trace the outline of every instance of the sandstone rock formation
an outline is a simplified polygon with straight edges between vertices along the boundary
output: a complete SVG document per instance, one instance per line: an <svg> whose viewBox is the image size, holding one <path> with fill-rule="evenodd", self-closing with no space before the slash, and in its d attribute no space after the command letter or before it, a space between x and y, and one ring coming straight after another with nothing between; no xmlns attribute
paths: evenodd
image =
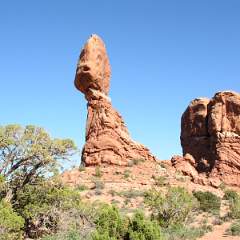
<svg viewBox="0 0 240 240"><path fill-rule="evenodd" d="M194 160L191 164L200 173L205 173L211 178L218 178L228 184L236 185L240 185L240 94L229 91L219 92L210 100L203 98L196 99L192 101L182 116L181 125L181 142L183 150L183 154L191 154ZM185 157L181 160L186 161Z"/></svg>
<svg viewBox="0 0 240 240"><path fill-rule="evenodd" d="M87 106L88 110L86 133L86 142L82 152L82 161L86 166L93 165L98 165L102 163L121 165L127 165L129 161L134 159L157 160L151 154L147 148L131 139L127 129L121 116L112 106L111 101L108 95L110 86L110 79L111 73L109 61L104 43L98 35L92 35L85 45L81 53L77 67L75 79L75 87L82 92L88 102Z"/></svg>

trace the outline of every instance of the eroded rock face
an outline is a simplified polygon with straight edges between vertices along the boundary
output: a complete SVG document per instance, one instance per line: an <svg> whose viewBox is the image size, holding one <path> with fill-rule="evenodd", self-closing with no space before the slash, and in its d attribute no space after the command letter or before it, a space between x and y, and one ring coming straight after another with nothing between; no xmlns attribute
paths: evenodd
<svg viewBox="0 0 240 240"><path fill-rule="evenodd" d="M183 149L183 154L190 153L195 160L196 169L199 173L204 172L209 176L215 178L219 178L229 184L236 185L240 185L240 106L240 94L234 92L226 91L217 93L211 100L200 98L202 99L196 99L192 101L182 116L181 129L181 142Z"/></svg>
<svg viewBox="0 0 240 240"><path fill-rule="evenodd" d="M209 138L208 129L207 115L209 100L205 98L200 98L192 101L182 116L181 123L181 142L183 149L183 155L190 153L193 157L193 158L197 160L196 167L199 172L205 172L210 170L212 161L211 160L211 153L210 155L211 150Z"/></svg>
<svg viewBox="0 0 240 240"><path fill-rule="evenodd" d="M82 162L86 165L98 165L102 163L121 165L126 165L133 159L156 160L146 147L132 140L121 116L112 106L111 101L108 95L110 86L110 79L111 73L109 61L104 43L98 35L92 35L85 45L80 55L80 57L76 72L75 83L76 88L84 94L88 102L88 111L86 131L86 142L82 152Z"/></svg>

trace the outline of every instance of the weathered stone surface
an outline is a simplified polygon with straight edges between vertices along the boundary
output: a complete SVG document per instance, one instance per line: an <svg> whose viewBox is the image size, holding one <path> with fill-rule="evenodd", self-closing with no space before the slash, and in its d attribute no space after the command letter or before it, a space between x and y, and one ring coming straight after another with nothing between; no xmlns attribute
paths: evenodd
<svg viewBox="0 0 240 240"><path fill-rule="evenodd" d="M110 86L110 82L111 72L110 65L106 50L104 43L101 38L96 35L92 35L87 42L81 52L76 72L75 82L74 82L77 89L84 93L86 97L92 93L88 93L89 90L95 90L100 92L108 96Z"/></svg>
<svg viewBox="0 0 240 240"><path fill-rule="evenodd" d="M205 98L199 98L192 101L185 111L182 116L181 123L181 142L183 149L183 155L190 153L193 157L193 158L197 160L196 165L197 171L202 172L209 171L211 167L211 148L209 139L208 128L207 115L209 100Z"/></svg>
<svg viewBox="0 0 240 240"><path fill-rule="evenodd" d="M108 95L110 84L110 74L111 76L110 66L105 46L102 40L96 35L92 35L81 52L79 61L76 72L75 83L76 88L84 94L88 102L88 111L86 131L86 142L82 152L82 161L87 165L98 165L102 163L121 165L127 165L130 160L135 159L156 160L146 147L132 140L121 116L112 106L111 101Z"/></svg>
<svg viewBox="0 0 240 240"><path fill-rule="evenodd" d="M181 142L183 149L183 154L189 153L194 157L196 164L196 168L199 173L204 172L209 176L213 178L219 178L225 182L234 185L240 185L240 103L240 94L229 91L217 93L211 100L200 98L202 99L196 99L192 101L182 116L181 129Z"/></svg>
<svg viewBox="0 0 240 240"><path fill-rule="evenodd" d="M173 156L171 160L173 166L180 171L185 175L190 176L193 181L197 176L198 178L198 173L196 169L195 163L195 159L189 154L186 154L184 157L180 156Z"/></svg>

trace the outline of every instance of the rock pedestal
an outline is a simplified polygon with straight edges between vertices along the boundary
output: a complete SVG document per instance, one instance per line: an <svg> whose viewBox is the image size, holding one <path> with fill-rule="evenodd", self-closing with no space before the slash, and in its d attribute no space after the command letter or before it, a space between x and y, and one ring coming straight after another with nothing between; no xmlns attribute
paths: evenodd
<svg viewBox="0 0 240 240"><path fill-rule="evenodd" d="M88 110L86 133L86 142L82 151L82 161L86 166L93 165L98 165L103 163L121 165L128 165L129 161L136 159L149 160L156 160L146 147L132 140L121 116L112 106L111 100L108 95L110 86L110 81L111 73L109 61L104 43L98 35L92 35L85 45L81 52L76 72L75 81L76 88L84 94L86 99L88 102L87 106Z"/></svg>

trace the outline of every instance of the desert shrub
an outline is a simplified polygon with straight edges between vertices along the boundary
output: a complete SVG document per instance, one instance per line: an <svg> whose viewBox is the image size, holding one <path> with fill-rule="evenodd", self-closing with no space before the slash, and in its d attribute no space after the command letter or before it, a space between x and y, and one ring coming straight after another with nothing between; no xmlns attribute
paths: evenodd
<svg viewBox="0 0 240 240"><path fill-rule="evenodd" d="M144 196L144 192L140 190L134 189L130 189L128 190L122 191L118 193L118 195L123 197L130 198L134 198Z"/></svg>
<svg viewBox="0 0 240 240"><path fill-rule="evenodd" d="M129 178L130 176L131 171L127 169L123 171L125 172L123 174L125 179Z"/></svg>
<svg viewBox="0 0 240 240"><path fill-rule="evenodd" d="M230 204L229 206L230 210L229 216L232 218L236 219L240 219L240 197L238 197L238 198L230 200L229 203L230 201L229 205Z"/></svg>
<svg viewBox="0 0 240 240"><path fill-rule="evenodd" d="M86 167L84 165L80 165L79 167L79 171L82 172L86 170Z"/></svg>
<svg viewBox="0 0 240 240"><path fill-rule="evenodd" d="M95 188L96 190L100 190L104 189L105 185L103 181L99 179L96 179L94 182Z"/></svg>
<svg viewBox="0 0 240 240"><path fill-rule="evenodd" d="M113 196L117 195L118 193L113 189L111 189L107 192Z"/></svg>
<svg viewBox="0 0 240 240"><path fill-rule="evenodd" d="M200 205L199 209L200 208L203 211L212 213L217 214L219 213L221 204L221 198L212 193L208 191L204 192L200 191L197 191L193 193L194 197L199 201Z"/></svg>
<svg viewBox="0 0 240 240"><path fill-rule="evenodd" d="M222 183L219 185L219 187L223 192L226 188L226 184L224 182L220 182Z"/></svg>
<svg viewBox="0 0 240 240"><path fill-rule="evenodd" d="M171 187L165 195L158 191L154 189L148 191L145 195L145 204L150 208L152 215L153 219L155 219L159 222L161 226L166 227L170 225L177 224L182 224L186 221L189 216L191 212L196 206L196 202L192 195L183 188L179 187Z"/></svg>
<svg viewBox="0 0 240 240"><path fill-rule="evenodd" d="M132 160L134 165L137 165L145 161L145 159L134 159Z"/></svg>
<svg viewBox="0 0 240 240"><path fill-rule="evenodd" d="M138 165L146 160L144 159L133 159L129 161L128 164L129 167L133 167L134 165Z"/></svg>
<svg viewBox="0 0 240 240"><path fill-rule="evenodd" d="M132 218L128 218L121 215L118 210L115 206L107 205L103 205L98 214L98 216L95 222L96 226L96 231L92 235L92 240L152 240L162 240L163 238L160 227L155 221L151 221L150 219L146 218L142 212L136 212Z"/></svg>
<svg viewBox="0 0 240 240"><path fill-rule="evenodd" d="M0 175L0 200L2 200L5 196L6 198L7 188L7 184L4 176L2 175Z"/></svg>
<svg viewBox="0 0 240 240"><path fill-rule="evenodd" d="M118 239L122 239L126 232L127 225L126 222L120 214L118 209L114 206L113 206L105 204L98 210L97 218L95 220L96 227L96 231L93 233L92 238L94 240L105 240L112 239L110 240Z"/></svg>
<svg viewBox="0 0 240 240"><path fill-rule="evenodd" d="M240 221L239 221L232 223L230 227L226 232L228 235L236 236L240 236Z"/></svg>
<svg viewBox="0 0 240 240"><path fill-rule="evenodd" d="M77 189L75 190L82 191L88 190L88 187L86 185L82 184L83 185L79 185L75 188Z"/></svg>
<svg viewBox="0 0 240 240"><path fill-rule="evenodd" d="M161 168L166 169L166 167L165 163L161 162L160 161L159 165Z"/></svg>
<svg viewBox="0 0 240 240"><path fill-rule="evenodd" d="M1 200L0 203L0 240L18 240L23 239L23 234L22 230L24 225L24 219L18 215L17 214L12 208L10 203L8 203L3 200Z"/></svg>
<svg viewBox="0 0 240 240"><path fill-rule="evenodd" d="M198 239L198 238L203 236L205 233L209 231L206 226L195 227L191 227L185 226L181 224L176 224L178 225L172 225L167 228L163 229L164 236L166 240L193 240Z"/></svg>
<svg viewBox="0 0 240 240"><path fill-rule="evenodd" d="M102 178L102 173L100 167L98 166L96 166L95 171L95 176L100 178L101 176Z"/></svg>
<svg viewBox="0 0 240 240"><path fill-rule="evenodd" d="M163 238L160 227L155 221L151 221L145 217L143 213L141 212L137 212L130 221L128 228L127 234L126 234L129 240L156 240L154 239L162 240Z"/></svg>
<svg viewBox="0 0 240 240"><path fill-rule="evenodd" d="M239 194L235 191L233 190L227 190L224 192L224 196L223 199L226 200L238 200L236 199L240 198Z"/></svg>
<svg viewBox="0 0 240 240"><path fill-rule="evenodd" d="M168 184L167 181L167 180L166 176L153 176L153 177L155 181L155 185L160 186L160 187L164 186Z"/></svg>
<svg viewBox="0 0 240 240"><path fill-rule="evenodd" d="M82 204L80 199L80 195L79 191L74 190L64 187L60 183L56 182L47 181L43 181L37 185L27 185L22 189L18 193L16 202L14 206L19 215L25 219L25 231L28 236L33 238L40 237L44 235L53 233L60 231L58 230L66 231L71 228L82 230L83 226L84 226L83 222L84 220L87 224L91 218L86 209L86 204Z"/></svg>

